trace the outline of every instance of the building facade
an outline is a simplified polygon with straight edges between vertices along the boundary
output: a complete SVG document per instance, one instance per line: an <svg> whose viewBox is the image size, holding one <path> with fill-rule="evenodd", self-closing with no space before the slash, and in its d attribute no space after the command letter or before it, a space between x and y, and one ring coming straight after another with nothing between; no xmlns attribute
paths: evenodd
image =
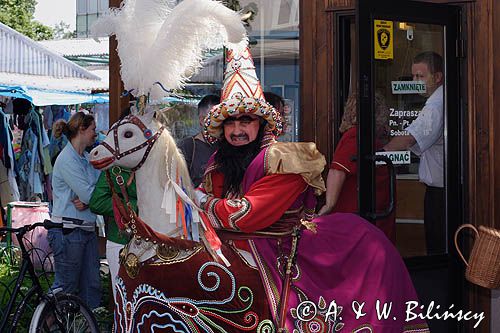
<svg viewBox="0 0 500 333"><path fill-rule="evenodd" d="M109 0L76 0L76 34L78 38L86 37L90 37L90 28L93 22L109 8Z"/></svg>

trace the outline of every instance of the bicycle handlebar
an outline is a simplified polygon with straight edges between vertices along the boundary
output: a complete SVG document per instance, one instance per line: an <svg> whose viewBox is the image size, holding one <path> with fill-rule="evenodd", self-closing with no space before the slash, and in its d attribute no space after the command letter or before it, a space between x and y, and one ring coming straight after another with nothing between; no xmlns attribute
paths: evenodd
<svg viewBox="0 0 500 333"><path fill-rule="evenodd" d="M18 228L6 227L0 227L0 233L7 232L24 234L38 227L42 226L46 229L59 228L63 228L63 224L61 223L55 223L48 219L46 219L42 222L38 222L33 224L23 226Z"/></svg>

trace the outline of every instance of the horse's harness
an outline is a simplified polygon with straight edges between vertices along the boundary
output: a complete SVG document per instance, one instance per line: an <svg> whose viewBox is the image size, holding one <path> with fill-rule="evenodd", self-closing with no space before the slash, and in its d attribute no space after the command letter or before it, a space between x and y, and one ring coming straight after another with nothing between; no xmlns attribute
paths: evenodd
<svg viewBox="0 0 500 333"><path fill-rule="evenodd" d="M138 275L141 267L148 264L160 262L164 264L179 262L186 260L203 249L203 245L193 241L182 239L171 238L172 235L160 235L146 225L133 209L127 193L127 188L133 178L133 172L128 182L123 179L121 167L113 167L110 171L106 169L106 179L111 190L115 219L124 233L130 240L120 253L120 262L124 267L127 274L131 279L135 279ZM123 200L120 198L113 184L113 178L118 186Z"/></svg>
<svg viewBox="0 0 500 333"><path fill-rule="evenodd" d="M122 223L130 230L131 240L120 253L120 262L124 267L127 274L131 279L135 279L139 274L140 268L145 265L154 264L159 261L165 264L176 263L188 260L205 248L202 244L182 239L172 239L166 243L165 239L159 239L157 234L146 226L133 210L127 196L123 178L119 173L115 174L117 183L125 200L125 204L118 198L111 181L110 172L106 171L107 178L115 201L122 216ZM289 296L291 291L293 268L296 264L299 240L301 235L301 230L306 229L316 233L316 223L302 220L292 228L286 231L245 233L229 230L218 230L218 236L224 240L246 240L258 238L274 238L281 242L282 237L291 237L291 245L290 252L286 257L286 262L284 268L283 282L276 321L278 326L277 333L286 332L285 325ZM148 260L140 260L144 255Z"/></svg>
<svg viewBox="0 0 500 333"><path fill-rule="evenodd" d="M125 156L140 150L145 147L147 147L145 152L140 162L136 166L130 169L134 172L140 168L145 162L153 146L156 141L160 136L164 130L164 126L161 126L156 133L153 134L153 132L145 126L143 122L136 116L131 115L126 117L113 125L111 129L108 131L108 135L113 132L114 143L114 147L112 147L107 143L103 141L101 144L118 160ZM146 139L144 142L124 152L120 152L118 133L118 127L126 123L130 123L135 125L139 127L143 133L143 134Z"/></svg>

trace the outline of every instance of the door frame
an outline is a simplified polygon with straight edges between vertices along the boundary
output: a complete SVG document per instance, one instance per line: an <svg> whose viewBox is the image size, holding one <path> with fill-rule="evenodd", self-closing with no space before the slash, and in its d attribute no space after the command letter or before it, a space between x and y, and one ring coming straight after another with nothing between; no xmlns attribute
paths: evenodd
<svg viewBox="0 0 500 333"><path fill-rule="evenodd" d="M374 195L375 165L371 157L375 154L373 142L374 125L374 112L373 108L374 90L372 78L374 77L373 40L373 27L372 20L375 15L379 18L390 20L407 21L414 21L445 26L445 50L446 64L445 73L446 81L445 110L453 109L458 111L445 113L445 158L447 195L446 202L456 204L453 208L448 204L446 209L448 221L458 221L463 219L462 182L461 133L461 119L459 94L460 88L458 77L460 70L456 52L459 35L459 8L445 5L422 3L410 1L404 2L389 0L372 1L368 0L358 0L356 8L356 20L358 55L357 59L358 73L358 90L359 94L358 109L359 133L363 133L363 137L358 137L359 146L358 152L359 184L360 188L359 203L360 215L370 220L370 212L374 212ZM365 34L370 34L369 42L366 42ZM448 243L448 249L450 253L452 243Z"/></svg>
<svg viewBox="0 0 500 333"><path fill-rule="evenodd" d="M437 4L408 1L382 0L356 0L356 39L357 50L356 61L358 77L358 158L359 214L370 221L375 211L375 194L374 129L374 69L375 61L373 57L373 18L395 21L408 21L442 25L444 29L445 88L444 143L444 166L446 171L445 178L447 238L448 253L441 255L406 258L405 263L410 271L424 271L438 267L448 267L449 303L461 306L465 303L464 286L466 285L461 264L454 250L453 233L464 220L464 206L463 193L465 185L463 174L464 167L463 142L462 138L464 117L460 97L460 67L458 42L461 38L460 34L461 14L459 7Z"/></svg>

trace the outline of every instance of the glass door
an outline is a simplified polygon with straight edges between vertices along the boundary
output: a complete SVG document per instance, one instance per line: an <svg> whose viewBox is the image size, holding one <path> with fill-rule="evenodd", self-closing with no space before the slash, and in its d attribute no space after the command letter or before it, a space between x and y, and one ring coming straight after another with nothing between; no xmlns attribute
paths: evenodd
<svg viewBox="0 0 500 333"><path fill-rule="evenodd" d="M358 0L356 13L358 86L352 93L358 106L358 163L359 209L360 215L372 221L394 240L395 244L407 263L422 301L427 302L434 301L442 306L457 303L459 275L456 271L454 255L450 255L452 234L462 219L461 138L460 132L459 73L457 48L458 42L459 13L456 7L408 1L377 0ZM457 330L453 323L431 321L431 331L445 332Z"/></svg>

